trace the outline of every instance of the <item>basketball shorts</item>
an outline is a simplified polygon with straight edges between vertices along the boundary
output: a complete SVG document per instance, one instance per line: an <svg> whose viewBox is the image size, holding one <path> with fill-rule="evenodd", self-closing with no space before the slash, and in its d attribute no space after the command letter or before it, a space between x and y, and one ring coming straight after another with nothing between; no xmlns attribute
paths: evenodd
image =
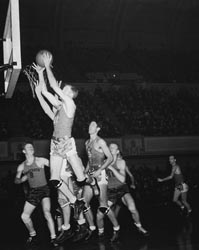
<svg viewBox="0 0 199 250"><path fill-rule="evenodd" d="M108 177L104 168L101 172L101 174L96 178L97 180L98 185L104 185L102 184L107 185L108 185ZM91 173L89 170L88 174L92 176L93 170Z"/></svg>
<svg viewBox="0 0 199 250"><path fill-rule="evenodd" d="M121 202L121 198L127 193L130 193L129 189L126 183L124 184L123 184L118 187L109 189L108 187L108 201L111 201L111 203L116 204L116 203L120 203Z"/></svg>
<svg viewBox="0 0 199 250"><path fill-rule="evenodd" d="M181 192L182 193L187 192L189 188L187 184L186 183L182 183L178 185L174 188L177 190Z"/></svg>
<svg viewBox="0 0 199 250"><path fill-rule="evenodd" d="M44 185L46 186L43 186L35 188L30 188L29 192L27 196L26 201L35 206L36 206L41 203L42 199L48 197L50 197L50 190L48 185Z"/></svg>
<svg viewBox="0 0 199 250"><path fill-rule="evenodd" d="M72 155L77 154L76 146L75 141L73 137L69 138L58 138L52 137L51 141L50 150L50 155L59 156L63 158L66 158L71 156Z"/></svg>

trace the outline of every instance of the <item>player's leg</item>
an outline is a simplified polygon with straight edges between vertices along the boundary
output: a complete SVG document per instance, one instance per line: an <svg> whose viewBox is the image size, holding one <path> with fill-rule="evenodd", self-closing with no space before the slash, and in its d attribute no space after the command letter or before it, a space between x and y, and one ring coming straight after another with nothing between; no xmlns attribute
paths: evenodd
<svg viewBox="0 0 199 250"><path fill-rule="evenodd" d="M86 185L84 186L83 195L85 203L85 205L84 214L89 225L89 228L92 234L96 229L96 227L94 221L94 217L90 206L90 202L93 196L93 192L91 187L88 185Z"/></svg>
<svg viewBox="0 0 199 250"><path fill-rule="evenodd" d="M36 231L35 231L31 217L32 212L35 210L36 206L34 205L33 205L27 201L26 200L23 211L21 215L21 218L22 220L29 232L29 240L28 238L27 243L31 243L30 244L36 241Z"/></svg>
<svg viewBox="0 0 199 250"><path fill-rule="evenodd" d="M77 182L79 186L83 186L87 184L91 185L94 191L95 195L98 195L99 193L98 187L96 181L93 177L85 175L84 171L85 169L82 162L81 158L78 156L77 152L74 138L70 138L71 144L71 150L66 153L67 159L69 162L74 172L76 177L77 177Z"/></svg>
<svg viewBox="0 0 199 250"><path fill-rule="evenodd" d="M121 209L121 205L120 204L116 204L116 205L112 207L112 211L113 210L116 217L117 219L119 214L119 213Z"/></svg>
<svg viewBox="0 0 199 250"><path fill-rule="evenodd" d="M122 203L123 201L124 205L126 205L131 214L134 221L134 223L137 228L139 232L146 236L150 234L143 228L143 227L141 223L139 213L137 209L133 198L130 193L126 193L122 198Z"/></svg>
<svg viewBox="0 0 199 250"><path fill-rule="evenodd" d="M69 200L63 195L63 193L58 190L58 201L62 210L63 219L63 223L61 228L62 228L61 232L56 239L56 241L59 245L68 239L73 237L74 233L72 228L70 224L71 216L71 209Z"/></svg>
<svg viewBox="0 0 199 250"><path fill-rule="evenodd" d="M188 213L191 213L192 210L190 205L187 201L188 187L188 185L184 183L183 186L183 190L181 192L181 199L182 203L186 208Z"/></svg>
<svg viewBox="0 0 199 250"><path fill-rule="evenodd" d="M82 187L85 184L86 178L84 171L84 167L82 162L80 158L77 153L76 146L74 138L70 138L71 148L68 152L66 152L67 159L69 162L73 170L75 175L77 177L77 181Z"/></svg>
<svg viewBox="0 0 199 250"><path fill-rule="evenodd" d="M74 194L72 193L67 184L67 183L62 180L62 176L61 174L64 160L61 156L52 154L50 157L50 162L51 174L50 181L52 185L53 186L57 189L61 191L69 200L72 204L74 204L76 200L76 198Z"/></svg>
<svg viewBox="0 0 199 250"><path fill-rule="evenodd" d="M47 223L50 233L50 235L51 239L55 239L56 238L55 227L53 219L51 213L51 205L50 198L48 197L44 197L46 198L43 198L41 202L44 215L45 219L46 219Z"/></svg>
<svg viewBox="0 0 199 250"><path fill-rule="evenodd" d="M181 190L179 188L175 188L174 191L173 198L173 202L179 206L182 210L184 209L184 205L183 204L179 199L179 198L181 194Z"/></svg>
<svg viewBox="0 0 199 250"><path fill-rule="evenodd" d="M102 178L100 182L98 182L98 183L100 190L99 203L99 207L97 213L97 220L98 230L99 236L103 236L104 232L104 217L106 214L113 225L113 235L111 239L111 241L115 241L117 240L119 235L119 231L120 227L118 222L113 211L112 210L108 205L107 190L107 181L102 174Z"/></svg>

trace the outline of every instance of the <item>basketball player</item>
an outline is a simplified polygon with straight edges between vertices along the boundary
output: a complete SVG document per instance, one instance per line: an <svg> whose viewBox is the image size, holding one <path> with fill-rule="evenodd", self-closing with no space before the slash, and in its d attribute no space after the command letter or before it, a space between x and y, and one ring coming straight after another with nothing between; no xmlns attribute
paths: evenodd
<svg viewBox="0 0 199 250"><path fill-rule="evenodd" d="M74 218L78 218L84 206L84 203L82 199L77 199L77 198L73 192L73 189L71 189L71 184L69 187L69 183L71 175L71 170L69 171L65 171L66 165L66 158L63 158L62 161L57 162L63 165L59 166L58 164L57 168L59 169L59 177L57 174L56 178L59 178L61 185L58 189L58 201L62 210L64 222L61 233L58 236L56 240L57 243L62 243L66 240L72 237L74 233L71 228L70 225L70 217L71 211L70 206L72 206L74 210ZM45 100L42 94L42 88L46 88L43 77L43 72L44 68L39 67L38 65L34 65L34 67L38 73L40 81L33 84L35 84L35 92L38 99L41 105L41 106L47 115L53 120L54 118L54 113L48 104ZM78 160L81 164L81 168L83 166L79 157ZM51 179L53 178L51 174ZM55 168L54 164L52 167L54 167ZM67 179L66 176L66 172L67 174ZM55 160L54 157L53 160ZM53 157L52 155L51 158ZM68 161L68 156L67 159Z"/></svg>
<svg viewBox="0 0 199 250"><path fill-rule="evenodd" d="M99 189L99 207L97 213L97 219L98 233L99 237L104 237L104 217L106 214L112 223L114 231L112 236L111 241L115 241L118 239L120 227L116 218L113 212L108 205L107 200L107 187L108 183L105 169L107 168L112 161L112 156L106 143L105 140L98 136L98 133L102 127L94 121L92 121L89 126L89 133L90 137L85 144L88 157L88 163L86 168L86 172L88 175L96 178ZM84 197L86 204L86 209L84 210L85 216L89 224L90 230L92 232L94 232L96 228L94 223L93 216L92 212L90 208L90 202L93 196L93 195L97 195L90 186L84 186Z"/></svg>
<svg viewBox="0 0 199 250"><path fill-rule="evenodd" d="M84 169L78 156L76 150L75 142L73 137L71 137L72 127L76 110L76 106L74 100L78 94L78 90L74 87L70 85L65 85L63 89L61 89L57 82L51 69L51 65L52 55L45 53L43 55L43 59L49 82L51 87L54 91L58 98L53 95L44 87L42 89L42 93L49 102L53 105L54 111L53 116L51 115L53 119L54 126L54 130L51 142L50 164L51 166L51 180L53 185L62 189L62 184L59 179L60 171L62 164L64 158L67 158L71 165L75 174L80 185L84 185L86 180L83 170ZM45 83L43 77L43 71L42 74L39 74L39 80L44 82L43 87Z"/></svg>
<svg viewBox="0 0 199 250"><path fill-rule="evenodd" d="M62 184L59 179L60 167L64 158L67 158L77 178L77 182L81 187L87 183L95 185L94 179L87 179L84 173L84 167L80 159L77 154L76 148L75 141L73 137L71 137L72 128L75 115L76 107L74 100L78 94L78 90L74 86L67 84L61 89L55 78L53 73L51 69L52 55L48 53L43 53L43 60L47 74L48 79L51 87L54 91L58 98L57 98L48 91L46 87L42 88L42 93L54 107L54 114L53 118L54 126L54 130L51 142L51 155L50 159L51 171L51 178L52 184L62 190ZM44 84L41 86L45 86L45 82L44 79L43 74L39 74L39 78Z"/></svg>
<svg viewBox="0 0 199 250"><path fill-rule="evenodd" d="M130 183L126 185L130 186L130 188L134 190L136 189L135 180L133 175L129 169L127 165L125 165L125 171L129 178L130 179ZM121 202L118 203L113 205L114 210L113 208L113 210L115 214L116 217L118 217L119 212L121 208L121 204L122 206ZM118 155L119 156L117 157L122 159L122 156L120 152ZM130 192L132 196L132 192L130 190Z"/></svg>
<svg viewBox="0 0 199 250"><path fill-rule="evenodd" d="M149 234L142 226L140 221L140 217L133 198L130 193L129 189L126 183L125 184L126 178L126 164L125 160L120 157L120 152L117 144L113 143L111 143L109 147L111 153L113 157L113 159L112 163L108 166L107 170L108 178L108 201L110 206L116 205L116 204L121 202L127 207L131 214L134 221L134 223L138 231L145 236L148 236Z"/></svg>
<svg viewBox="0 0 199 250"><path fill-rule="evenodd" d="M31 215L37 206L41 203L43 210L45 218L46 218L48 227L50 232L51 242L53 246L57 246L55 241L56 235L55 231L54 222L52 218L50 210L51 208L50 195L50 191L47 182L44 170L44 166L49 166L49 162L46 158L38 157L34 157L34 148L32 143L25 143L23 147L23 152L26 158L26 160L19 165L17 169L17 173L15 179L15 184L20 184L28 180L30 188L28 195L27 195L23 211L21 216L22 220L27 228L29 232L29 237L27 243L32 245L37 242L36 232L34 228L33 223L31 219Z"/></svg>
<svg viewBox="0 0 199 250"><path fill-rule="evenodd" d="M170 163L172 167L171 174L168 176L164 178L158 178L158 182L162 182L173 179L174 178L175 183L175 187L173 197L173 202L175 202L183 211L186 207L188 215L192 210L189 203L187 201L188 185L184 182L184 178L180 167L176 162L176 158L172 155L170 156L169 157L169 163ZM180 199L181 197L181 201Z"/></svg>

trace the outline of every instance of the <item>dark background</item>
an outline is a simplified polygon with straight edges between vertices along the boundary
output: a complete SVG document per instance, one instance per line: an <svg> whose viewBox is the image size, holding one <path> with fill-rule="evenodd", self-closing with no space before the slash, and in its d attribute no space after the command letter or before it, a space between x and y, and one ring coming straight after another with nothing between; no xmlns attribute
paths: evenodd
<svg viewBox="0 0 199 250"><path fill-rule="evenodd" d="M37 0L33 1L29 0L20 0L21 49L22 51L22 66L32 63L38 50L45 48L51 50L54 56L54 65L56 70L61 80L86 80L86 72L107 72L111 71L128 72L134 72L141 75L148 81L166 82L170 81L185 82L198 82L199 76L198 72L199 52L198 46L199 42L199 34L198 30L199 22L199 2L195 0L104 0L97 1L89 0L84 1L78 0ZM0 33L3 34L4 24L8 4L8 0L1 0L0 7Z"/></svg>

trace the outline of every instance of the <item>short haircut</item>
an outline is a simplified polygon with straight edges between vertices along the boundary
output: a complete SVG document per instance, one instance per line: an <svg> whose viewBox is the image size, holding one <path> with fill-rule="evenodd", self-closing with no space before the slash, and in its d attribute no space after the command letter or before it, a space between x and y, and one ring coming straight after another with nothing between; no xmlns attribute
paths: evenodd
<svg viewBox="0 0 199 250"><path fill-rule="evenodd" d="M62 89L66 86L70 86L73 93L73 97L74 99L78 96L78 92L79 92L77 88L69 83L62 83L61 85L61 89Z"/></svg>
<svg viewBox="0 0 199 250"><path fill-rule="evenodd" d="M27 141L23 142L21 146L22 148L22 150L24 150L26 145L28 144L32 144L30 145L34 146L32 141Z"/></svg>

